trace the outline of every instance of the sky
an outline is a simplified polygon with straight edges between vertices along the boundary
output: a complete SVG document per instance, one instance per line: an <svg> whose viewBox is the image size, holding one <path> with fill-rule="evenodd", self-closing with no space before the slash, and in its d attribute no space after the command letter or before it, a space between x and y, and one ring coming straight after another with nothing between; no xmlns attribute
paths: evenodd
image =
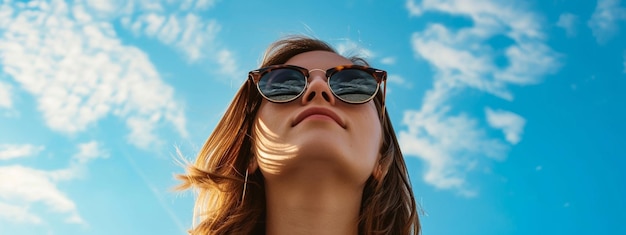
<svg viewBox="0 0 626 235"><path fill-rule="evenodd" d="M363 55L374 67L388 71L387 108L403 151L420 211L423 234L512 234L626 234L626 123L626 3L619 0L543 0L511 1L485 0L295 1L189 0L121 0L27 1L3 0L0 4L0 234L185 234L192 224L193 192L176 192L174 175L184 172L179 158L193 159L250 71L258 67L265 48L273 41L292 34L311 36L329 42L343 55Z"/></svg>

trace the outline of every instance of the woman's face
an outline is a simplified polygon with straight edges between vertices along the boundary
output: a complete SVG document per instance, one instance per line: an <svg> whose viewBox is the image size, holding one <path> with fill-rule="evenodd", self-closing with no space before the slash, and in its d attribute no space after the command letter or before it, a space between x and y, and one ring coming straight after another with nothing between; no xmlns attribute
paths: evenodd
<svg viewBox="0 0 626 235"><path fill-rule="evenodd" d="M285 64L294 65L309 69L308 86L302 95L296 100L286 103L273 103L264 99L257 114L253 133L255 158L266 180L283 179L287 176L315 176L326 175L362 185L373 172L378 158L381 145L381 127L377 111L373 101L362 104L348 104L336 98L329 89L325 75L327 69L341 65L353 64L350 60L331 52L321 51L313 51L300 54L288 60Z"/></svg>

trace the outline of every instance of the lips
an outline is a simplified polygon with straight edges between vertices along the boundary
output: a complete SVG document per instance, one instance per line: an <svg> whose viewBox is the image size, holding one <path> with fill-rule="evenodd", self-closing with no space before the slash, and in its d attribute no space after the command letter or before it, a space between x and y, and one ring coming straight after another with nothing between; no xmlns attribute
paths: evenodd
<svg viewBox="0 0 626 235"><path fill-rule="evenodd" d="M337 124L344 128L346 128L345 124L337 114L328 109L319 107L313 107L305 110L298 114L292 123L292 127L297 125L305 119L310 116L315 115L322 115L327 116L334 120Z"/></svg>

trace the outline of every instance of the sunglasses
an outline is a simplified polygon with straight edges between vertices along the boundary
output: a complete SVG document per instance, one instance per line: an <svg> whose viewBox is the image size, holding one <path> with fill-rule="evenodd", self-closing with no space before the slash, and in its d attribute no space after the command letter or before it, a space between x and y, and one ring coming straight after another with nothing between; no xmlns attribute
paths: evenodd
<svg viewBox="0 0 626 235"><path fill-rule="evenodd" d="M343 65L326 70L327 83L333 95L344 102L352 104L360 104L368 102L377 94L381 82L386 81L387 77L386 71L381 70L365 66L355 65ZM290 65L274 65L267 67L251 71L250 70L248 78L257 85L257 89L263 97L269 101L277 103L283 103L292 101L300 97L307 88L309 73L320 69L309 70L298 66Z"/></svg>

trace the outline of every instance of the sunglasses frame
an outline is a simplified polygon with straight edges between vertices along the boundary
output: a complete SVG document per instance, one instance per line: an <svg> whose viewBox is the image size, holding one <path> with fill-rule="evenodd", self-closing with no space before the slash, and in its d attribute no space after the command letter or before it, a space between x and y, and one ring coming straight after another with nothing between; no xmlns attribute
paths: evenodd
<svg viewBox="0 0 626 235"><path fill-rule="evenodd" d="M255 84L259 93L267 100L274 103L285 103L290 102L300 97L308 89L308 83L309 73L313 71L324 71L327 79L327 85L333 96L342 101L351 104L363 104L373 99L377 94L380 88L381 83L384 82L383 99L383 105L386 91L386 86L387 72L383 70L372 68L367 66L355 65L342 65L331 68L325 71L321 69L308 69L293 65L280 64L282 65L274 65L250 71L247 78ZM366 72L371 75L377 82L376 90L373 95L364 101L354 102L345 100L337 95L335 93L331 87L329 81L333 75L339 72L351 69L357 69ZM277 69L290 69L298 71L304 76L305 82L305 86L299 94L290 99L281 101L273 100L264 95L259 86L259 80L266 74Z"/></svg>

